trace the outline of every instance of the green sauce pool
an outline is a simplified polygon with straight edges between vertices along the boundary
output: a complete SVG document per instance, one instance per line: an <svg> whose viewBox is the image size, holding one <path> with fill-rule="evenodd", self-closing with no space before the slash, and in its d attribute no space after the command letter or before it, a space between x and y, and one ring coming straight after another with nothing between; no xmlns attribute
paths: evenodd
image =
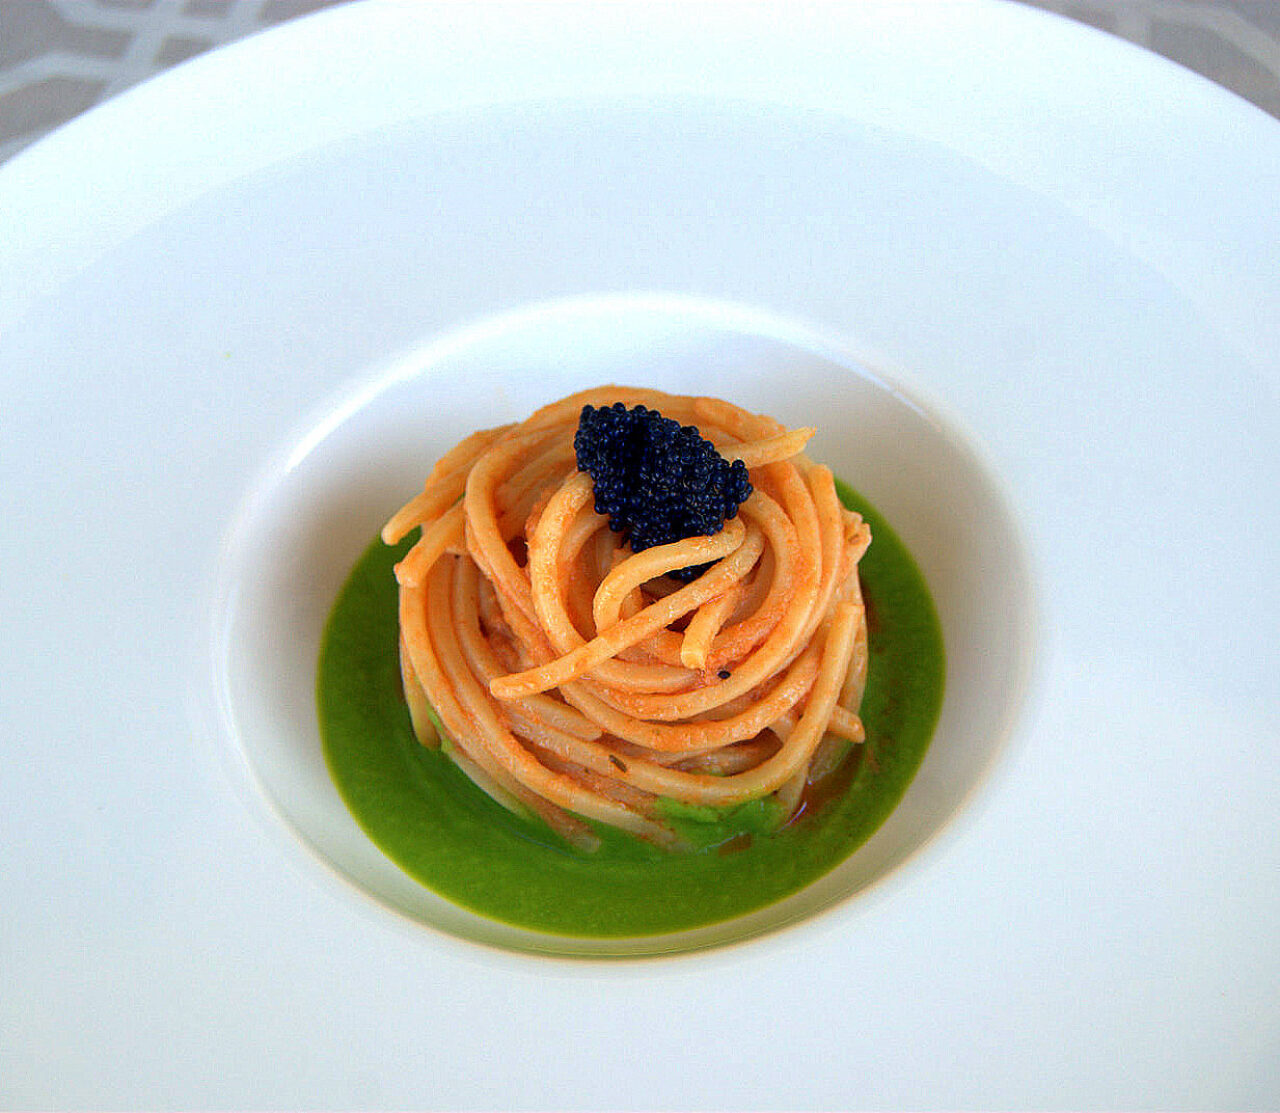
<svg viewBox="0 0 1280 1113"><path fill-rule="evenodd" d="M869 676L861 712L867 737L803 804L798 816L776 831L752 830L752 812L737 815L737 827L692 824L704 849L671 854L624 834L600 829L604 844L592 854L573 850L537 820L518 817L486 797L444 754L416 742L401 688L398 653L397 587L392 568L412 542L389 548L376 540L355 565L334 606L325 629L317 680L319 718L326 762L343 800L372 841L409 876L448 899L486 917L540 932L582 937L632 937L680 931L726 920L777 902L829 871L866 841L894 809L923 760L941 708L945 668L941 631L931 597L910 554L880 515L854 492L840 484L841 499L867 519L874 538L860 566L869 630Z"/></svg>

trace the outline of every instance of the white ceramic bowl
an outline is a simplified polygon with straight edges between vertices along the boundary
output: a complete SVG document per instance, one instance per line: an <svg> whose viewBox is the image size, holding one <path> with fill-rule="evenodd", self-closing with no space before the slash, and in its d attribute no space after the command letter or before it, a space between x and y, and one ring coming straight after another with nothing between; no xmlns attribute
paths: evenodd
<svg viewBox="0 0 1280 1113"><path fill-rule="evenodd" d="M1033 650L1034 604L1027 554L1001 491L971 444L934 410L864 365L841 343L793 322L732 305L658 294L614 295L546 302L466 326L403 356L333 404L268 467L246 502L227 552L215 612L214 676L230 744L238 748L270 808L319 860L379 903L417 921L471 940L514 949L566 955L647 955L725 944L796 922L872 886L928 844L959 812L997 760L1023 699ZM809 452L871 500L899 533L921 566L938 608L948 660L945 699L935 737L919 772L896 811L867 843L826 876L781 902L733 920L674 934L619 940L552 936L485 919L446 901L405 875L361 832L333 786L322 755L315 708L315 672L324 621L345 576L390 512L419 487L432 461L470 430L524 417L541 403L608 381L725 397L788 423L820 427Z"/></svg>

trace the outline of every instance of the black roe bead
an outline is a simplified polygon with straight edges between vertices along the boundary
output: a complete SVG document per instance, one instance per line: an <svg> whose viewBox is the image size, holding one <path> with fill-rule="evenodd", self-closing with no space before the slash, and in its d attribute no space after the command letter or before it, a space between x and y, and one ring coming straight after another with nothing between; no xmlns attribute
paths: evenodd
<svg viewBox="0 0 1280 1113"><path fill-rule="evenodd" d="M574 444L578 468L589 473L593 480L596 512L607 516L612 530L623 533L634 552L694 536L715 535L753 492L744 463L726 461L695 427L684 426L640 404L629 410L621 402L605 407L583 406ZM689 582L709 567L701 565L673 571L673 577Z"/></svg>

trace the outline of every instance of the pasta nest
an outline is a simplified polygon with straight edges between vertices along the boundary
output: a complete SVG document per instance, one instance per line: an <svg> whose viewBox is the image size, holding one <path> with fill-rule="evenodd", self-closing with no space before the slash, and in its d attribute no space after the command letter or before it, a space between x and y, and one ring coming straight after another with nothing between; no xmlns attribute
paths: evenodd
<svg viewBox="0 0 1280 1113"><path fill-rule="evenodd" d="M832 472L803 453L814 429L793 429L718 399L611 386L581 392L539 409L525 421L471 434L436 463L419 494L390 518L381 538L394 545L419 526L422 534L397 567L402 681L415 732L424 745L441 745L441 728L451 758L481 789L512 810L530 809L575 845L589 849L599 842L588 820L624 830L663 846L680 846L666 802L723 809L772 795L782 820L801 811L806 787L821 779L865 732L858 714L867 673L867 624L857 566L871 541L869 526L839 501ZM745 462L754 491L719 532L632 552L594 509L591 479L575 465L573 438L582 407L640 403L701 432L727 460ZM685 585L668 574L696 563L711 567Z"/></svg>

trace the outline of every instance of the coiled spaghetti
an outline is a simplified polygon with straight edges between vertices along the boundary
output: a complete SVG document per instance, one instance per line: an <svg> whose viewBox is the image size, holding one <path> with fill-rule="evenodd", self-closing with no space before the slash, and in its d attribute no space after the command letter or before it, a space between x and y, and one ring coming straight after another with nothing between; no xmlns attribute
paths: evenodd
<svg viewBox="0 0 1280 1113"><path fill-rule="evenodd" d="M449 740L451 758L485 791L509 808L528 807L573 843L590 848L596 839L584 817L668 846L678 844L663 803L724 808L772 795L783 818L796 812L806 786L826 773L848 746L864 740L858 713L867 671L867 631L857 566L870 541L870 530L837 496L832 473L803 454L813 429L793 430L714 398L676 396L639 388L600 387L546 406L521 423L473 433L437 462L420 494L390 518L381 535L391 545L421 526L421 536L397 567L402 677L415 731L425 744L439 745L433 714ZM700 431L727 460L743 459L755 490L719 533L632 552L594 509L591 478L576 468L572 441L582 407L617 403L645 405ZM711 568L686 585L665 573L711 562Z"/></svg>

